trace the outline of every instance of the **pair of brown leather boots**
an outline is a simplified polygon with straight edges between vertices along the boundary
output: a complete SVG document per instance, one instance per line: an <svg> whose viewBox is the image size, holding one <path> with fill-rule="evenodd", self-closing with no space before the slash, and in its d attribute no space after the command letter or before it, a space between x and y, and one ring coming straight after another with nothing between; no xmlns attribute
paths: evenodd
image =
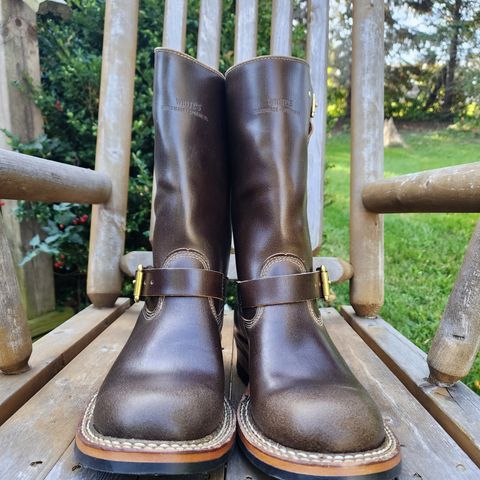
<svg viewBox="0 0 480 480"><path fill-rule="evenodd" d="M85 466L104 471L143 474L184 474L209 471L225 462L234 442L238 422L239 443L250 460L267 474L280 479L392 479L399 471L400 457L398 444L369 395L355 378L328 337L315 301L320 296L319 273L313 271L306 212L307 147L313 98L307 62L294 58L269 56L252 59L228 70L226 77L183 53L165 49L156 49L154 112L155 126L156 222L153 240L154 267L144 269L141 284L146 303L131 336L85 414L76 439L77 452ZM250 386L238 409L237 417L224 396L224 375L220 338L232 223L238 276L238 299L235 334L239 373Z"/></svg>

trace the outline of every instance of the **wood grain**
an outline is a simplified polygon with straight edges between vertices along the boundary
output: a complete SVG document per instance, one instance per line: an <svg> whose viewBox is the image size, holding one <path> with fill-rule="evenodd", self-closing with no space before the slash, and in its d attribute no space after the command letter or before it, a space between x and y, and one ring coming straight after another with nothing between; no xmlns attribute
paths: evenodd
<svg viewBox="0 0 480 480"><path fill-rule="evenodd" d="M87 287L87 293L93 304L98 307L112 307L121 292L122 278L120 267L120 259L124 252L130 155L137 35L138 12L139 0L107 0L106 5L103 44L98 130L96 152L96 170L107 174L112 180L112 193L107 203L93 206L89 248Z"/></svg>
<svg viewBox="0 0 480 480"><path fill-rule="evenodd" d="M21 407L39 390L86 347L96 337L109 325L117 319L130 306L130 300L126 298L119 298L113 308L100 309L90 306L69 319L59 327L35 342L30 360L30 370L18 376L0 376L0 425Z"/></svg>
<svg viewBox="0 0 480 480"><path fill-rule="evenodd" d="M366 185L362 192L362 200L364 205L369 211L378 213L427 212L480 212L480 162L466 164L424 171L375 181Z"/></svg>
<svg viewBox="0 0 480 480"><path fill-rule="evenodd" d="M462 265L431 346L428 356L428 361L432 379L439 383L452 384L468 374L472 366L480 347L480 220L474 231L465 255Z"/></svg>
<svg viewBox="0 0 480 480"><path fill-rule="evenodd" d="M272 19L270 45L270 54L275 55L290 56L292 51L292 31L293 27L292 23L293 19L293 2L290 0L272 0Z"/></svg>
<svg viewBox="0 0 480 480"><path fill-rule="evenodd" d="M0 212L0 370L6 373L14 374L23 372L29 368L28 363L32 350L32 342L29 328L27 322L26 312L20 300L20 290L13 261L5 232L2 215ZM4 376L0 376L0 384L3 377ZM0 409L0 417L2 410Z"/></svg>
<svg viewBox="0 0 480 480"><path fill-rule="evenodd" d="M0 188L0 198L8 199L31 200L46 202L67 202L89 204L102 203L108 201L111 193L111 181L106 174L88 169L5 150L0 148L0 176L2 180Z"/></svg>
<svg viewBox="0 0 480 480"><path fill-rule="evenodd" d="M350 287L350 301L357 314L363 316L376 316L384 302L384 258L383 235L383 216L369 212L364 206L361 197L364 186L383 177L383 130L384 70L384 2L380 0L356 0L353 7L352 60L351 168L350 199L350 260L354 269L354 275Z"/></svg>
<svg viewBox="0 0 480 480"><path fill-rule="evenodd" d="M245 61L254 57L257 55L257 34L258 12L258 0L237 0L236 3L235 28L234 51L234 63L236 64Z"/></svg>
<svg viewBox="0 0 480 480"><path fill-rule="evenodd" d="M213 68L218 69L219 63L222 16L222 0L202 0L200 5L198 38L197 53L197 59Z"/></svg>
<svg viewBox="0 0 480 480"><path fill-rule="evenodd" d="M359 380L366 388L379 407L384 417L398 438L402 447L403 465L400 480L421 479L425 480L448 479L479 479L479 469L461 448L423 407L399 380L340 315L335 309L322 309L322 315L329 333L341 354ZM362 320L367 323L372 320Z"/></svg>
<svg viewBox="0 0 480 480"><path fill-rule="evenodd" d="M476 463L480 468L480 397L461 382L450 388L432 386L428 381L429 371L426 361L426 354L407 339L380 317L373 319L366 319L356 316L354 310L348 306L344 306L341 311L342 315L353 328L424 407Z"/></svg>
<svg viewBox="0 0 480 480"><path fill-rule="evenodd" d="M329 13L329 0L309 0L308 5L307 50L306 58L310 66L313 93L315 94L317 105L315 115L311 120L313 131L310 138L308 148L307 208L309 228L313 254L317 255L322 244L323 226L324 184L325 160L326 127L327 117L327 80Z"/></svg>

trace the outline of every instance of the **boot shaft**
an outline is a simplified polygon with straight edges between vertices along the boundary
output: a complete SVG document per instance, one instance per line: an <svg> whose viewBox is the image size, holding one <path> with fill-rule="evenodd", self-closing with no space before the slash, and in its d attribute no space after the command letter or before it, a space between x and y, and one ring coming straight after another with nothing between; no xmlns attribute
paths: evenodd
<svg viewBox="0 0 480 480"><path fill-rule="evenodd" d="M312 95L308 64L301 60L285 57L261 57L238 65L229 70L226 77L227 103L230 140L230 158L232 174L232 210L237 270L240 279L257 278L266 260L273 255L285 254L300 258L307 269L311 269L311 249L308 228L306 207L307 151Z"/></svg>
<svg viewBox="0 0 480 480"><path fill-rule="evenodd" d="M207 259L210 269L225 272L228 266L230 239L229 199L226 139L225 82L223 75L216 71L179 52L166 49L157 49L155 53L154 97L153 111L155 130L155 144L154 165L157 190L154 205L156 220L152 245L155 267L161 267L173 251L190 249L198 252ZM203 267L190 255L169 266L184 267Z"/></svg>

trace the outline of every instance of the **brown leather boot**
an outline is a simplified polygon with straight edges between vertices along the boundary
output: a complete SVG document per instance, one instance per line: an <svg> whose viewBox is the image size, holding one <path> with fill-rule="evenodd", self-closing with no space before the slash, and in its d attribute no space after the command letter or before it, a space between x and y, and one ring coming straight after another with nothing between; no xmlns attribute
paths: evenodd
<svg viewBox="0 0 480 480"><path fill-rule="evenodd" d="M230 241L229 191L227 177L226 142L225 83L224 76L183 53L158 48L155 53L154 119L155 125L155 168L157 187L155 202L156 222L153 239L154 268L144 268L141 295L146 297L146 303L128 341L87 410L76 439L77 451L84 465L98 470L140 474L184 474L212 470L224 461L234 441L235 415L224 396L224 374L220 338Z"/></svg>
<svg viewBox="0 0 480 480"><path fill-rule="evenodd" d="M309 135L312 94L308 64L298 59L288 57L260 57L232 67L226 76L232 182L232 215L238 278L239 309L236 320L236 340L240 375L250 378L249 392L242 400L237 413L241 444L249 459L262 470L278 479L356 478L392 479L399 471L400 456L398 442L383 421L377 406L353 375L328 336L315 302L320 295L319 272L313 272L306 211L307 145Z"/></svg>

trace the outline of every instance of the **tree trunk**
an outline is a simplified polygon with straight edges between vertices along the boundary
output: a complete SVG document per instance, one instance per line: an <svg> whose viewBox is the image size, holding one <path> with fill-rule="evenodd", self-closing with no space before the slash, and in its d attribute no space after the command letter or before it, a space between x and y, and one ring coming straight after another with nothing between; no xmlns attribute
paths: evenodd
<svg viewBox="0 0 480 480"><path fill-rule="evenodd" d="M458 48L460 41L460 33L461 11L463 4L463 0L455 0L452 15L453 19L452 30L452 34L449 51L449 59L446 78L445 89L445 95L443 105L443 111L448 114L452 114L451 110L455 99L455 74L457 63Z"/></svg>

